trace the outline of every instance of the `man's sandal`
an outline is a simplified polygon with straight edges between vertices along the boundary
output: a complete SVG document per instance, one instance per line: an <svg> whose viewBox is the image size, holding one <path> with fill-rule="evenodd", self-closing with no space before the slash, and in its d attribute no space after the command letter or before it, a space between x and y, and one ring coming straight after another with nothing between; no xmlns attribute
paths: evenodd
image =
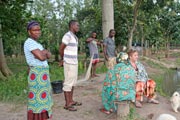
<svg viewBox="0 0 180 120"><path fill-rule="evenodd" d="M83 104L80 102L76 102L78 101L74 102L70 105L75 106L81 106Z"/></svg>
<svg viewBox="0 0 180 120"><path fill-rule="evenodd" d="M64 106L64 109L71 111L77 111L77 109L75 107L71 106Z"/></svg>

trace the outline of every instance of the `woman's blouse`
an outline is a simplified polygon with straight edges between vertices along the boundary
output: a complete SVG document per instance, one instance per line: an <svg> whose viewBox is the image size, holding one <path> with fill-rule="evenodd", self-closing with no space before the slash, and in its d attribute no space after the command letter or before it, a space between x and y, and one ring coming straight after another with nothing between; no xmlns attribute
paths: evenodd
<svg viewBox="0 0 180 120"><path fill-rule="evenodd" d="M48 65L48 64L47 60L42 61L36 58L32 53L32 51L37 49L42 50L44 49L42 45L36 41L30 38L29 38L25 41L24 46L24 51L27 64L32 67L33 66L42 66L47 67Z"/></svg>
<svg viewBox="0 0 180 120"><path fill-rule="evenodd" d="M136 81L140 81L145 82L149 79L148 76L148 75L143 65L144 64L139 63L141 62L136 62L137 69L136 73L137 71L136 80Z"/></svg>

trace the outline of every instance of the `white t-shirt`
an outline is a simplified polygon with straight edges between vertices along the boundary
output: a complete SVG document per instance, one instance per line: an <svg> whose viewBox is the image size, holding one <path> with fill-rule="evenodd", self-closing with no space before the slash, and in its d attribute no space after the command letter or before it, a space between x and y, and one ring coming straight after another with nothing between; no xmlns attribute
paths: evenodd
<svg viewBox="0 0 180 120"><path fill-rule="evenodd" d="M29 38L25 41L24 46L24 52L27 64L30 66L42 66L47 67L48 65L47 60L41 61L39 59L35 58L35 57L32 53L31 51L36 49L43 50L44 49L42 45L36 41L30 38Z"/></svg>
<svg viewBox="0 0 180 120"><path fill-rule="evenodd" d="M78 37L77 39L76 35L69 31L70 32L68 32L63 36L62 41L66 46L64 50L64 62L68 63L69 64L78 64L78 54L77 56L78 52Z"/></svg>

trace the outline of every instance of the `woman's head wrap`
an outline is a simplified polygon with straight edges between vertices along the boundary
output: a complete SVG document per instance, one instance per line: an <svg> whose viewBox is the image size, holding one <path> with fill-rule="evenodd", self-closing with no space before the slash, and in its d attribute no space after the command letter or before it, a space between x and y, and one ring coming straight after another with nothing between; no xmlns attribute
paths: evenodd
<svg viewBox="0 0 180 120"><path fill-rule="evenodd" d="M123 62L127 62L128 58L128 54L124 52L120 52L117 56L116 59L117 64L118 63Z"/></svg>
<svg viewBox="0 0 180 120"><path fill-rule="evenodd" d="M29 30L34 26L39 26L39 23L35 21L30 21L32 22L29 22L27 26L27 30Z"/></svg>

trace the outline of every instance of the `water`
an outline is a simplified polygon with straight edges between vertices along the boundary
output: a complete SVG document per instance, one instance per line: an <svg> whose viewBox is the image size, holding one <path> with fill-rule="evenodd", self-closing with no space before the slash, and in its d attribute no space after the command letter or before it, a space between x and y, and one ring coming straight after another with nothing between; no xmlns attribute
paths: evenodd
<svg viewBox="0 0 180 120"><path fill-rule="evenodd" d="M176 69L178 70L171 70L167 71L164 75L164 81L162 83L162 88L165 93L170 96L172 95L174 91L180 91L180 69Z"/></svg>

